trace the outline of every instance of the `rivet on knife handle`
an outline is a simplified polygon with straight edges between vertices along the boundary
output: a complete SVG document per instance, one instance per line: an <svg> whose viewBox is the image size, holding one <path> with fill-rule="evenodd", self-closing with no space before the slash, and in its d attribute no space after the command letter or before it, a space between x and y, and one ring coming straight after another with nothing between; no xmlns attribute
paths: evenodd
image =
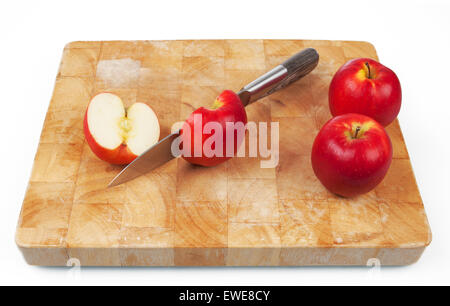
<svg viewBox="0 0 450 306"><path fill-rule="evenodd" d="M285 87L301 78L309 73L317 66L319 59L319 55L315 49L311 48L307 48L297 53L280 65L277 66L254 81L243 87L238 94L245 106L271 94Z"/></svg>

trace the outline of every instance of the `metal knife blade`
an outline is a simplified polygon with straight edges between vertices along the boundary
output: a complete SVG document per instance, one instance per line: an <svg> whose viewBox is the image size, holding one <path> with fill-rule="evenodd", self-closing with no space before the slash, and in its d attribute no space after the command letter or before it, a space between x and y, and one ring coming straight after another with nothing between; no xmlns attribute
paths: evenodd
<svg viewBox="0 0 450 306"><path fill-rule="evenodd" d="M173 141L179 136L179 131L178 131L167 136L136 158L134 161L127 166L109 183L108 187L111 187L122 184L148 172L164 164L174 158L177 157L172 154L171 146Z"/></svg>
<svg viewBox="0 0 450 306"><path fill-rule="evenodd" d="M285 87L311 72L317 65L319 60L319 56L316 50L309 48L297 53L287 60L242 88L238 93L242 103L246 106ZM127 166L109 183L108 187L112 187L127 182L156 168L176 157L172 153L172 143L179 135L179 131L167 136L135 159L134 161Z"/></svg>

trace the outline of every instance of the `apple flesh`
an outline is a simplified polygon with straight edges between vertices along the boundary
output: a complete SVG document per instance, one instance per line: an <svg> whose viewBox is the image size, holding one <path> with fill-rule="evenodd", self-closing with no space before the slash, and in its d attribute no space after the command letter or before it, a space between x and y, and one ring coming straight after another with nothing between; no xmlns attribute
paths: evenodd
<svg viewBox="0 0 450 306"><path fill-rule="evenodd" d="M245 137L245 125L247 122L247 117L245 109L238 95L231 90L224 90L216 99L211 110L201 107L193 112L184 123L181 132L181 141L182 157L190 163L202 166L215 166L231 158L227 152L227 147L232 146L234 156ZM221 129L221 134L217 141L212 144L212 148L217 150L220 154L215 154L212 156L206 152L209 146L205 146L218 131L216 130L208 131L204 129L206 125L213 123ZM227 123L241 124L241 129L237 124L233 132ZM226 136L231 134L231 138Z"/></svg>
<svg viewBox="0 0 450 306"><path fill-rule="evenodd" d="M389 125L397 116L400 110L402 97L400 82L395 73L390 69L376 61L368 58L359 58L348 61L335 74L330 84L329 91L329 105L332 115L336 116L348 113L359 113L370 117L374 119L384 126Z"/></svg>
<svg viewBox="0 0 450 306"><path fill-rule="evenodd" d="M359 114L345 114L331 119L325 124L316 137L313 145L311 159L314 172L323 185L332 192L341 196L350 197L369 192L383 180L390 166L392 158L392 145L389 137L383 127L376 121L366 116Z"/></svg>
<svg viewBox="0 0 450 306"><path fill-rule="evenodd" d="M122 101L118 96L111 93L100 93L93 97L90 102L86 111L84 121L84 131L87 142L94 153L101 159L112 164L124 165L129 163L153 145L158 142L160 134L160 128L157 116L147 104L143 103L135 103L126 110Z"/></svg>

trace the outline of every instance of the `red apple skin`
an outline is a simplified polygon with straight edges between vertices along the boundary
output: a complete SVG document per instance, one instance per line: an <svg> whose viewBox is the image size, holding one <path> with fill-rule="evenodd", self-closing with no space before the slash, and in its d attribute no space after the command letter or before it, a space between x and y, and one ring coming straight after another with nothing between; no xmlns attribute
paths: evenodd
<svg viewBox="0 0 450 306"><path fill-rule="evenodd" d="M376 61L368 58L359 58L348 61L335 74L330 84L329 91L329 105L332 115L336 116L348 113L359 113L370 117L374 119L384 126L389 125L397 116L400 110L402 97L400 82L395 73L390 69Z"/></svg>
<svg viewBox="0 0 450 306"><path fill-rule="evenodd" d="M208 109L201 107L194 111L184 123L181 132L181 139L182 143L190 143L190 157L185 154L182 154L183 158L190 163L197 165L209 167L218 165L231 158L226 156L226 122L241 122L245 125L247 122L247 117L245 109L238 95L230 90L225 90L217 97L214 103L215 109ZM201 148L197 148L197 152L201 152L201 156L197 157L194 156L195 148L194 133L195 115L201 115L202 121L202 132L204 126L209 122L217 122L222 126L223 132L223 157L217 156L207 157L203 151L203 145L208 138L213 135L202 133L201 138L202 139ZM236 154L240 144L244 139L238 139L237 131L234 132L234 154ZM190 127L191 135L183 132L187 125Z"/></svg>
<svg viewBox="0 0 450 306"><path fill-rule="evenodd" d="M90 132L88 126L88 111L86 111L84 118L83 127L86 140L89 146L96 156L102 160L112 164L119 165L125 165L131 163L137 156L129 150L127 146L123 144L113 150L105 148L96 142L94 138Z"/></svg>
<svg viewBox="0 0 450 306"><path fill-rule="evenodd" d="M325 124L316 137L312 149L311 161L314 172L323 185L331 192L344 197L351 197L366 193L376 187L384 178L391 164L393 151L390 139L383 127L376 121L366 116L359 114L351 113L332 118ZM362 127L356 139L354 137L357 126Z"/></svg>

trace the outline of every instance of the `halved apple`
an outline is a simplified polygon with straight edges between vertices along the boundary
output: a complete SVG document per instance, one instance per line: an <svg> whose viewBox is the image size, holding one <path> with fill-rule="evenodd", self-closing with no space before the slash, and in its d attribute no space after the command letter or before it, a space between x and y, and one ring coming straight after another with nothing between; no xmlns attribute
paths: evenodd
<svg viewBox="0 0 450 306"><path fill-rule="evenodd" d="M92 151L101 159L113 164L127 164L131 162L139 155L158 142L160 134L160 128L158 119L151 107L144 103L135 103L126 110L121 99L117 95L110 93L100 93L93 97L90 102L87 109L84 120L84 131L86 139Z"/></svg>

